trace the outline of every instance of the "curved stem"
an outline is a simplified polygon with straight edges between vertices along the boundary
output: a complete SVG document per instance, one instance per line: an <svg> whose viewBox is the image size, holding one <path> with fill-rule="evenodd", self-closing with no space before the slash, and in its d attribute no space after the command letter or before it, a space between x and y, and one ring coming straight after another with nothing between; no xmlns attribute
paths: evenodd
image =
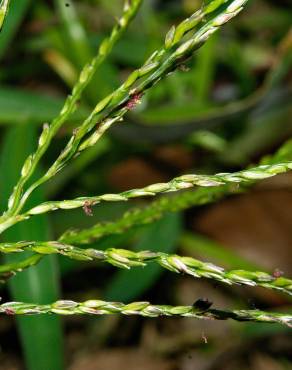
<svg viewBox="0 0 292 370"><path fill-rule="evenodd" d="M0 265L0 282L5 283L7 279L13 276L17 273L23 270L36 265L42 258L43 256L39 254L36 254L32 256L27 258L20 262L15 262L9 263L2 265Z"/></svg>
<svg viewBox="0 0 292 370"><path fill-rule="evenodd" d="M118 194L109 194L87 197L79 197L71 200L51 201L43 203L29 210L21 216L27 219L34 215L41 214L61 209L72 209L81 208L87 206L92 206L104 201L108 202L125 201L130 199L148 196L154 196L163 193L175 192L183 189L187 189L196 186L212 188L210 187L220 187L225 185L252 184L261 180L269 178L281 173L286 173L292 169L292 161L269 165L263 165L233 173L221 173L213 175L202 175L190 174L177 177L166 183L159 183L150 185L143 188L129 190Z"/></svg>
<svg viewBox="0 0 292 370"><path fill-rule="evenodd" d="M172 192L196 186L208 187L206 190L202 189L194 193L187 193L186 201L184 201L181 210L191 205L205 204L218 199L227 193L239 192L241 183L244 186L250 186L263 179L275 176L276 174L288 172L292 167L292 141L288 140L273 156L267 157L261 161L262 165L245 170L233 173L220 173L212 176L204 175L185 175L174 179L167 183L154 184L140 189L135 189L123 192L119 194L107 194L94 197L83 197L72 200L45 202L35 207L23 214L7 218L4 222L0 223L0 233L21 221L28 219L32 216L61 209L71 209L91 206L103 201L127 201L128 199L147 196L153 196L160 193Z"/></svg>
<svg viewBox="0 0 292 370"><path fill-rule="evenodd" d="M275 277L264 272L258 271L236 270L227 271L222 268L210 263L200 261L190 257L183 257L173 254L168 254L160 252L143 251L137 252L121 249L117 249L111 248L104 251L93 249L83 249L70 245L54 241L48 242L30 242L10 243L0 244L0 252L5 253L22 252L26 250L32 251L42 255L53 254L59 254L75 260L84 261L91 261L96 260L101 262L105 262L120 268L129 269L133 267L143 267L151 262L155 262L164 268L176 273L181 273L190 275L196 278L205 278L218 281L230 285L237 284L251 286L260 286L268 289L280 291L292 296L292 280L281 276Z"/></svg>
<svg viewBox="0 0 292 370"><path fill-rule="evenodd" d="M227 194L234 193L240 193L243 189L240 185L238 189L232 186L224 186L209 188L200 188L195 191L191 190L180 192L170 197L165 196L152 202L144 208L135 208L127 212L119 219L111 222L99 223L87 229L81 230L70 230L64 233L59 239L61 242L72 244L84 244L89 243L104 236L121 233L133 227L151 223L162 217L165 212L177 212L195 206L208 204L217 201ZM292 140L288 140L273 156L266 157L260 162L263 164L274 164L292 159ZM254 181L249 184L245 183L244 186L255 184Z"/></svg>
<svg viewBox="0 0 292 370"><path fill-rule="evenodd" d="M79 314L86 315L109 315L113 314L132 315L138 315L146 317L175 316L173 317L190 317L198 319L223 320L230 319L238 321L249 321L263 323L279 323L291 327L292 325L292 315L254 310L241 310L227 311L215 309L201 310L194 305L190 306L153 305L148 302L134 302L129 304L125 304L117 302L107 302L99 300L91 300L83 302L78 302L67 300L63 300L47 305L41 305L17 302L10 302L0 305L0 313L10 315L34 315L51 313L61 315L75 315Z"/></svg>

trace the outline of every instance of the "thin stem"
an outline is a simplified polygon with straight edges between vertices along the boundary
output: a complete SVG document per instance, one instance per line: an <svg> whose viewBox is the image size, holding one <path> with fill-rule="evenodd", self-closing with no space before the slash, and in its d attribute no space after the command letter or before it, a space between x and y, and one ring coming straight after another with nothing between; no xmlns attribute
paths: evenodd
<svg viewBox="0 0 292 370"><path fill-rule="evenodd" d="M80 230L78 229L71 229L65 232L59 239L59 241L69 244L88 244L105 236L123 233L132 228L152 223L161 218L167 212L176 212L184 210L193 206L194 205L201 205L216 201L226 194L230 187L221 187L209 189L203 188L196 190L189 190L181 192L171 196L163 196L146 206L138 208L134 208L126 212L118 219L113 221L98 223L89 228Z"/></svg>
<svg viewBox="0 0 292 370"><path fill-rule="evenodd" d="M35 215L49 212L61 209L74 209L83 207L86 205L92 206L104 201L112 202L119 201L126 201L130 199L148 196L154 196L161 193L166 193L179 191L179 190L191 188L195 186L206 187L219 187L232 184L251 184L274 176L278 174L285 173L292 169L292 161L269 165L263 165L233 173L221 173L213 175L202 175L190 174L177 177L166 183L159 183L150 185L143 188L129 190L118 194L107 194L89 197L79 197L72 200L52 201L43 203L29 210L21 216L28 218Z"/></svg>
<svg viewBox="0 0 292 370"><path fill-rule="evenodd" d="M23 271L23 270L36 265L41 260L43 256L39 254L35 254L35 255L29 257L23 260L23 261L4 264L5 265L0 265L0 281L1 283L5 283L7 279L13 276L17 273Z"/></svg>
<svg viewBox="0 0 292 370"><path fill-rule="evenodd" d="M292 150L292 141L287 141L275 155L264 159L261 163L268 163L245 170L232 173L221 173L214 175L185 175L175 178L167 183L161 183L155 184L139 189L135 189L123 192L119 194L108 194L92 197L81 197L71 200L45 202L29 210L24 214L11 217L0 224L0 233L12 226L35 215L49 212L61 209L72 209L95 205L103 201L125 201L134 198L149 196L154 196L160 193L164 193L173 192L196 186L206 187L209 189L196 192L193 195L188 193L186 198L187 200L180 209L184 209L191 205L205 204L218 199L227 193L237 192L240 188L240 185L250 186L263 179L269 178L281 173L289 172L292 168L291 154ZM275 163L277 160L284 161L280 163ZM166 204L166 210L169 205Z"/></svg>
<svg viewBox="0 0 292 370"><path fill-rule="evenodd" d="M120 268L129 269L133 267L145 267L149 262L154 262L167 269L176 273L187 274L197 278L205 278L218 281L230 285L237 284L251 286L260 286L268 289L280 291L292 296L292 280L281 276L275 277L264 272L258 271L236 270L227 271L222 268L210 263L200 261L190 257L183 257L173 254L168 254L160 252L143 251L137 252L121 249L117 249L111 248L104 251L93 249L84 249L54 241L48 242L25 242L0 244L0 252L5 253L22 252L28 250L42 255L53 254L59 254L75 260L84 261L91 261L96 260L100 262L105 262Z"/></svg>
<svg viewBox="0 0 292 370"><path fill-rule="evenodd" d="M246 189L247 185L251 185L255 182L248 184L245 183L243 187L236 188L232 185L219 187L207 188L200 188L195 191L191 190L180 192L172 196L164 196L159 199L152 202L148 205L142 208L135 208L127 212L117 220L111 222L99 223L87 229L81 230L70 230L64 233L58 240L68 244L86 244L105 236L113 234L118 234L126 231L134 227L151 223L160 218L167 212L176 212L184 210L193 206L205 205L219 200L224 196L228 194L240 193L241 191ZM292 159L292 140L288 140L273 156L264 158L261 163L269 165L274 164Z"/></svg>
<svg viewBox="0 0 292 370"><path fill-rule="evenodd" d="M52 304L44 305L16 302L8 302L0 305L0 313L10 315L28 315L47 314L49 313L61 315L72 315L76 314L87 315L109 315L113 314L132 315L137 315L147 317L174 316L175 317L190 317L199 319L222 320L231 319L237 321L249 321L261 323L277 323L291 327L292 325L292 315L254 310L241 310L227 311L215 309L211 309L204 311L199 309L195 306L180 306L158 305L153 305L148 302L134 302L129 304L125 304L117 302L107 302L99 300L90 300L83 302L77 302L69 300L61 300Z"/></svg>

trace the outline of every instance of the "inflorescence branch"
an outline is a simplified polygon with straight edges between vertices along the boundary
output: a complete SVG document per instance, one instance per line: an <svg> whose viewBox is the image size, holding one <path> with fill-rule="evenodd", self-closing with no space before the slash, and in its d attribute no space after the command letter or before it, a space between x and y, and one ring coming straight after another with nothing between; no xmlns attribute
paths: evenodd
<svg viewBox="0 0 292 370"><path fill-rule="evenodd" d="M6 222L0 224L0 232L21 221L28 219L32 216L54 211L60 209L66 210L80 208L86 205L93 206L103 201L126 201L135 198L149 196L154 196L158 194L178 191L196 186L207 187L219 187L232 184L248 184L268 178L272 177L278 174L287 172L292 169L292 161L269 165L262 165L245 170L233 173L221 173L214 175L198 175L194 174L181 176L174 179L167 183L159 183L150 185L143 188L130 190L117 194L107 194L90 197L79 197L72 200L54 201L45 202L27 211L26 213L9 218Z"/></svg>
<svg viewBox="0 0 292 370"><path fill-rule="evenodd" d="M292 325L292 315L286 314L268 312L257 310L241 310L227 311L215 309L202 310L196 307L196 305L190 306L153 305L148 302L134 302L129 304L125 304L117 302L107 302L99 300L89 300L81 303L69 300L61 300L52 304L42 305L17 302L8 302L0 305L0 313L10 315L28 315L49 314L47 313L62 315L109 315L113 314L132 315L138 315L146 317L159 317L163 316L184 317L209 320L225 320L230 319L238 321L249 321L261 323L277 323L291 327Z"/></svg>
<svg viewBox="0 0 292 370"><path fill-rule="evenodd" d="M105 236L113 234L118 234L126 231L134 227L151 223L160 218L167 212L176 212L184 210L193 206L198 206L208 204L217 201L228 194L240 193L247 188L247 185L251 186L254 182L248 184L244 183L244 186L234 187L231 183L230 185L210 188L200 188L195 191L191 190L176 193L171 196L163 196L144 207L135 208L126 212L117 220L109 222L99 223L89 228L81 230L69 230L62 235L59 240L67 244L86 244ZM287 140L275 154L260 161L261 164L269 165L292 160L292 140Z"/></svg>
<svg viewBox="0 0 292 370"><path fill-rule="evenodd" d="M8 243L0 244L0 252L5 253L14 253L26 251L31 251L41 255L55 254L59 254L75 260L84 261L91 261L96 260L101 262L105 262L120 268L129 269L133 267L143 267L151 262L155 262L164 268L176 273L188 274L196 278L203 278L212 279L230 285L237 284L251 286L260 286L269 289L280 291L287 294L292 295L292 280L281 276L275 276L259 271L234 270L226 271L222 268L210 263L200 261L191 257L182 257L178 255L159 252L146 251L136 252L123 249L117 249L111 248L104 251L93 249L84 249L54 241L49 242L30 242ZM19 270L22 270L20 265Z"/></svg>

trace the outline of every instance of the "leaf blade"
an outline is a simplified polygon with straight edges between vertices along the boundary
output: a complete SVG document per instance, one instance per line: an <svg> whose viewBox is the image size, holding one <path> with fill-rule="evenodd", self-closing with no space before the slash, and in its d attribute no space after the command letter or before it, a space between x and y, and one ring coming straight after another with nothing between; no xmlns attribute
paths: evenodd
<svg viewBox="0 0 292 370"><path fill-rule="evenodd" d="M44 316L19 317L17 320L19 333L22 343L26 364L29 370L38 370L47 368L57 370L63 370L62 339L62 335L60 318L46 315ZM45 258L36 266L30 268L12 278L9 283L10 292L14 300L31 301L42 303L48 303L55 299L58 299L58 283L56 269L56 259L50 256ZM31 126L22 125L9 129L4 140L1 156L0 175L2 187L1 208L5 208L5 202L19 174L22 163L27 154L31 152L36 141L35 129ZM27 222L18 224L13 228L6 231L4 235L6 241L32 240L36 239L39 240L48 238L49 234L49 225L46 217L42 217L35 220L30 220ZM18 261L31 255L29 252L22 256L16 254L7 256L6 261L10 263ZM42 194L39 190L33 196L30 202L33 204L37 203L43 199Z"/></svg>

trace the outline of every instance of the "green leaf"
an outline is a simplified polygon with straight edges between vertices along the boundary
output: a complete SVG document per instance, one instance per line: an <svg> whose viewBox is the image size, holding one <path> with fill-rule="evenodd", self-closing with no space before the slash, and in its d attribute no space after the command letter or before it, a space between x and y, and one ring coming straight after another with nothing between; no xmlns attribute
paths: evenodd
<svg viewBox="0 0 292 370"><path fill-rule="evenodd" d="M29 121L35 123L43 123L52 120L59 112L63 105L63 99L38 94L23 90L6 87L0 87L0 124L11 124L20 123L24 124ZM77 113L73 115L72 119L76 121L80 120L86 116L86 110L81 108Z"/></svg>
<svg viewBox="0 0 292 370"><path fill-rule="evenodd" d="M137 298L154 284L162 273L163 269L158 264L150 264L143 268L139 268L128 271L121 271L117 272L106 290L105 295L106 299L114 300L129 301ZM149 226L146 229L142 234L139 241L134 248L135 251L144 250L159 251L169 253L173 252L176 248L182 230L181 215L179 214L167 214L164 218Z"/></svg>
<svg viewBox="0 0 292 370"><path fill-rule="evenodd" d="M0 36L0 58L2 58L5 52L7 47L14 36L17 30L19 25L23 19L27 10L31 0L12 0L10 6L8 14L5 20L5 26L4 26Z"/></svg>
<svg viewBox="0 0 292 370"><path fill-rule="evenodd" d="M23 348L27 369L32 370L52 369L57 370L63 370L62 335L60 320L58 317L45 315L41 316L21 317L17 319L18 327ZM10 280L9 285L10 290L13 300L17 300L27 302L33 302L45 304L54 301L58 298L58 272L56 266L56 259L50 256L43 259L38 265L18 274ZM6 209L6 201L19 175L21 166L27 155L33 151L36 141L35 129L31 126L22 125L8 130L6 137L5 135L1 156L0 170L1 182L1 208ZM22 240L43 240L49 237L49 225L46 216L42 216L17 225L4 233L4 240L12 242ZM14 254L6 257L6 262L11 263L25 259L32 254L24 253L20 255ZM36 191L29 202L31 206L44 200L41 191Z"/></svg>
<svg viewBox="0 0 292 370"><path fill-rule="evenodd" d="M77 10L73 1L54 0L55 7L61 21L60 33L63 46L63 52L69 56L70 61L74 62L75 67L79 70L92 59L93 53L90 42L85 29L81 21ZM114 87L110 82L112 78L109 78L111 72L110 63L103 65L101 65L94 75L92 80L87 87L85 91L85 94L89 101L95 104L97 100L102 98L110 93Z"/></svg>
<svg viewBox="0 0 292 370"><path fill-rule="evenodd" d="M9 9L10 1L11 0L5 0L4 2L4 0L1 2L0 9L0 32L1 30L2 29L5 18L7 15Z"/></svg>
<svg viewBox="0 0 292 370"><path fill-rule="evenodd" d="M209 40L198 52L196 62L196 67L193 74L194 76L193 84L195 88L196 98L196 103L203 106L209 103L209 96L212 86L214 79L214 74L217 60L216 59L217 56L215 50L217 44L218 36L219 35L215 34Z"/></svg>
<svg viewBox="0 0 292 370"><path fill-rule="evenodd" d="M67 46L69 52L72 58L79 67L82 68L84 64L88 62L92 56L90 45L87 37L86 32L82 24L79 19L78 13L73 2L70 0L65 1L61 0L54 0L56 10L60 18L62 25L62 35L64 38L64 45Z"/></svg>

